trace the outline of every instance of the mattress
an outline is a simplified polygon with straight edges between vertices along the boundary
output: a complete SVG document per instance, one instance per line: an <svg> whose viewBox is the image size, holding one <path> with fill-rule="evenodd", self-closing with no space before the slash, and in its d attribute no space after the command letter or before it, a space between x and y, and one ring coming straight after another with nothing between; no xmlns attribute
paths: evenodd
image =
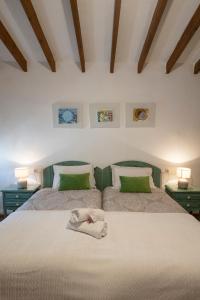
<svg viewBox="0 0 200 300"><path fill-rule="evenodd" d="M83 190L78 190L60 191L50 188L44 188L35 193L32 197L21 206L18 210L68 210L76 208L83 208L87 207L96 208L101 208L102 202L101 192L97 189Z"/></svg>
<svg viewBox="0 0 200 300"><path fill-rule="evenodd" d="M166 193L162 190L158 188L152 189L152 193L123 193L119 192L119 190L112 187L107 187L103 193L103 209L106 211L123 211L144 212L158 213L159 212L186 213L186 211L175 201Z"/></svg>
<svg viewBox="0 0 200 300"><path fill-rule="evenodd" d="M0 300L62 300L66 299L73 300L147 300L200 300L200 226L198 221L188 214L172 213L106 212L105 217L108 224L108 235L101 240L97 240L88 235L66 229L66 225L69 218L69 211L60 210L38 211L29 210L25 211L17 211L0 223Z"/></svg>

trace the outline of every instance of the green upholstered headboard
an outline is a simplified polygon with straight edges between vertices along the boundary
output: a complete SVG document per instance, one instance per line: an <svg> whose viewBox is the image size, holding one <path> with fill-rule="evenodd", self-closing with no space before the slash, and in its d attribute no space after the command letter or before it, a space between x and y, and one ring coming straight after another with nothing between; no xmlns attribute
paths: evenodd
<svg viewBox="0 0 200 300"><path fill-rule="evenodd" d="M62 162L56 163L47 167L43 170L43 186L44 188L48 187L52 187L54 175L53 169L53 165L73 166L77 166L89 164L87 162L77 161L66 161ZM94 167L94 175L96 183L96 187L100 190L102 189L102 171L100 168L96 167L95 169Z"/></svg>
<svg viewBox="0 0 200 300"><path fill-rule="evenodd" d="M148 167L152 168L152 175L154 182L154 184L158 187L160 187L161 183L161 170L158 168L150 164L144 162L136 161L124 161L113 164L115 165L127 167ZM102 190L109 186L112 186L112 175L111 166L107 166L109 167L104 168L102 172Z"/></svg>
<svg viewBox="0 0 200 300"><path fill-rule="evenodd" d="M112 186L112 177L111 166L108 166L102 170L102 169L98 167L94 168L94 175L96 183L96 187L100 190L102 191L108 186ZM53 165L58 165L73 166L84 165L88 164L87 162L75 161L66 161L62 162L56 163L47 167L43 170L43 187L52 187L54 174L53 169ZM113 164L116 165L130 167L148 167L152 168L152 175L154 182L154 184L158 187L160 187L161 183L161 170L158 168L150 164L144 162L136 161L124 161Z"/></svg>

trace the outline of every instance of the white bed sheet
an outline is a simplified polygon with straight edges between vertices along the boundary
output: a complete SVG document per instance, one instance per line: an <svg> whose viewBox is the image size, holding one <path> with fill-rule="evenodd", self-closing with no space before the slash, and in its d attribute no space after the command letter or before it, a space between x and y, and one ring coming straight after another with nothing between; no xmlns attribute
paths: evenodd
<svg viewBox="0 0 200 300"><path fill-rule="evenodd" d="M69 218L69 211L28 211L19 211L12 214L0 224L0 300L62 300L66 299L73 300L85 299L90 300L166 300L200 300L200 226L198 221L188 214L172 213L106 212L105 217L108 224L108 235L101 240L97 240L87 235L65 229Z"/></svg>

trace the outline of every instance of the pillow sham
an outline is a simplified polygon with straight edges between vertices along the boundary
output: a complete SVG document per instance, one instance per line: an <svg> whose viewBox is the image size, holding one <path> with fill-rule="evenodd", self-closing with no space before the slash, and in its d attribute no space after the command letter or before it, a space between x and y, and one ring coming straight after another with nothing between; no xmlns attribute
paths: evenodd
<svg viewBox="0 0 200 300"><path fill-rule="evenodd" d="M83 174L61 174L59 175L60 177L59 191L70 190L86 190L90 189L90 185L89 178L90 173L85 173Z"/></svg>
<svg viewBox="0 0 200 300"><path fill-rule="evenodd" d="M149 176L149 180L150 186L151 188L155 188L152 175L152 168L144 167L145 168L139 167L126 167L114 165L111 165L112 173L112 186L119 189L121 187L120 176L133 177Z"/></svg>
<svg viewBox="0 0 200 300"><path fill-rule="evenodd" d="M60 184L60 174L80 174L89 173L89 179L90 185L91 187L95 187L95 181L93 173L93 168L91 164L86 164L88 165L72 166L71 166L53 165L54 176L52 188L54 189L58 189Z"/></svg>
<svg viewBox="0 0 200 300"><path fill-rule="evenodd" d="M132 177L120 176L120 180L121 184L120 192L127 193L151 193L150 183L149 178L150 178L149 176L139 177Z"/></svg>

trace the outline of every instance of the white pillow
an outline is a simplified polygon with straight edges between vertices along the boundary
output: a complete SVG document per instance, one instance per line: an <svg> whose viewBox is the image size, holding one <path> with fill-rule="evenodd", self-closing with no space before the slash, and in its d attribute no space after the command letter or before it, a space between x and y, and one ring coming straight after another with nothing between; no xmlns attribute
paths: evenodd
<svg viewBox="0 0 200 300"><path fill-rule="evenodd" d="M90 186L93 187L95 186L95 181L93 173L93 168L91 164L86 164L88 165L72 166L67 166L57 165L53 165L54 176L53 183L53 189L58 189L60 184L60 174L79 174L90 173L89 179L90 183Z"/></svg>
<svg viewBox="0 0 200 300"><path fill-rule="evenodd" d="M149 176L150 189L151 188L155 188L155 187L152 176L152 168L130 167L126 167L114 165L111 166L112 172L112 181L113 187L118 188L120 188L121 187L120 176L135 177Z"/></svg>

